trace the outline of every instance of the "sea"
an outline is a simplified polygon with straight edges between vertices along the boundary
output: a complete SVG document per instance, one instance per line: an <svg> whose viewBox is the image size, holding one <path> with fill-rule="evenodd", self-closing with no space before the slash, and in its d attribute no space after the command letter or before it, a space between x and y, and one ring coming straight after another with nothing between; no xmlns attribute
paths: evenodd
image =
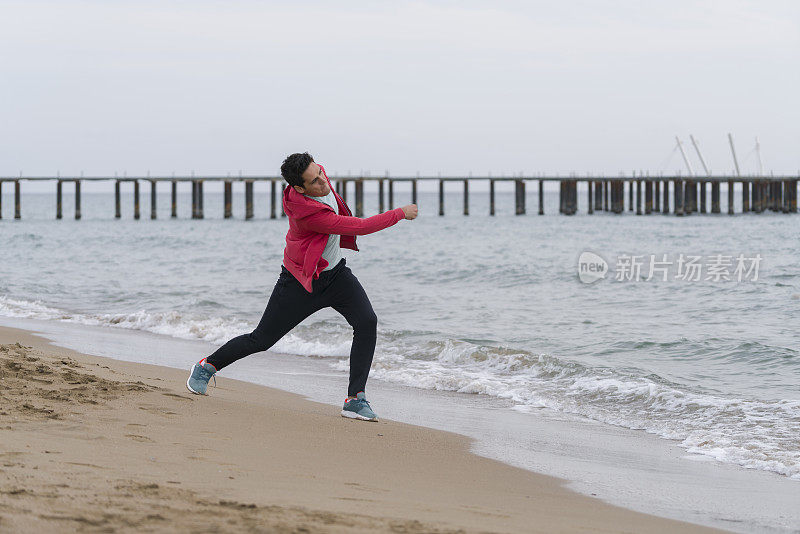
<svg viewBox="0 0 800 534"><path fill-rule="evenodd" d="M579 188L579 213L559 215L557 185L545 184L544 215L538 215L538 189L528 182L525 215L514 214L513 182L496 185L496 214L489 215L488 191L472 185L466 216L460 183L446 183L444 216L438 214L438 191L420 186L418 218L357 239L360 252L345 250L346 262L366 290L378 318L378 337L367 397L393 399L403 408L373 403L377 413L475 436L477 452L526 468L567 478L577 490L635 509L745 532L800 532L800 215L741 213L737 191L736 214L651 215L586 213L586 189ZM65 185L63 220L55 220L55 193L23 193L22 220L13 221L13 197L5 187L0 224L0 324L37 329L78 350L104 352L93 344L107 334L130 340L114 346L159 346L148 354L133 352L122 358L186 368L230 338L255 328L280 272L288 223L286 217L270 218L266 184L256 184L255 219L244 221L244 195L235 184L232 219L224 219L222 188L206 185L204 220L190 219L190 192L180 189L178 219L170 219L169 192L159 190L157 219L150 220L149 188L143 191L141 220L133 220L131 192L122 193L122 219L114 219L113 193L84 192L80 222L73 219L71 186ZM352 330L343 317L329 308L312 315L265 353L245 358L218 373L306 394L317 400L339 405L345 395ZM365 217L379 212L376 186L366 184ZM395 208L411 202L410 185L398 182L393 195Z"/></svg>

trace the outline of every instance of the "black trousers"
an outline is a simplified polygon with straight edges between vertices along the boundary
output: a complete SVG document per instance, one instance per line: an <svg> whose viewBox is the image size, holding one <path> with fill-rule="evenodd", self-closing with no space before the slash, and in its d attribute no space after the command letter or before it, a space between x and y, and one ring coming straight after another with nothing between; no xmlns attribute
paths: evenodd
<svg viewBox="0 0 800 534"><path fill-rule="evenodd" d="M292 329L310 315L325 307L331 307L344 316L354 330L350 358L350 371L348 395L353 396L364 390L374 354L376 339L377 318L363 288L343 258L333 269L320 273L320 277L312 282L312 290L310 294L284 266L270 297L267 306L257 327L251 333L238 336L230 340L206 359L219 371L237 360L254 353L267 350Z"/></svg>

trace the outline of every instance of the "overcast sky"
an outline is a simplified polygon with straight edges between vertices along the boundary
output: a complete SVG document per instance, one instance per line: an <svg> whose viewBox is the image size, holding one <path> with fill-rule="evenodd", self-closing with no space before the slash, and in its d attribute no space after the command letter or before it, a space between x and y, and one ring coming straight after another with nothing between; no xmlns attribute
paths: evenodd
<svg viewBox="0 0 800 534"><path fill-rule="evenodd" d="M682 167L673 136L695 135L713 172L729 172L733 167L726 136L732 132L745 173L756 170L755 137L759 137L765 169L797 174L800 161L800 2L792 1L416 1L278 2L236 1L0 1L0 173L4 175L109 174L227 173L276 174L285 154L308 150L333 173L359 172L436 175L594 172L673 171Z"/></svg>

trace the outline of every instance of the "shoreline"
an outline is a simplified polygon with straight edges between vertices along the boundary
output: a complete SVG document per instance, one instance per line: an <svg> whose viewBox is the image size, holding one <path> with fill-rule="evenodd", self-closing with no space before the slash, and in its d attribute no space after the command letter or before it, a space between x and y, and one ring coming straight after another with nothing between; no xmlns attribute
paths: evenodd
<svg viewBox="0 0 800 534"><path fill-rule="evenodd" d="M379 531L429 532L434 531L548 532L560 531L715 532L719 530L627 510L565 489L564 480L520 469L470 452L470 437L382 419L378 424L341 419L338 407L307 400L299 395L229 378L208 397L192 396L185 388L185 370L126 362L80 353L59 347L29 331L0 327L0 351L5 381L2 396L16 398L0 418L4 428L2 486L0 490L0 526L28 532L51 526L75 528L87 523L124 529L157 526L181 529L207 526L209 521L242 529L254 525L336 532L357 528ZM37 367L49 371L38 376L78 378L49 384L34 381ZM7 366L17 360L23 367L14 371ZM38 518L21 511L36 507Z"/></svg>

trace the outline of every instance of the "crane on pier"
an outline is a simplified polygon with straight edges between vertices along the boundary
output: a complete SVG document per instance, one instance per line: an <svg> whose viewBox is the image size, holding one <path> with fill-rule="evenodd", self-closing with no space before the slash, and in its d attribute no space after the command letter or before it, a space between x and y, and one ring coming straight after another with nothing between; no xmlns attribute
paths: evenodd
<svg viewBox="0 0 800 534"><path fill-rule="evenodd" d="M728 133L728 138L734 163L736 173L737 177L741 176L740 169L736 155L733 139L731 133Z"/></svg>
<svg viewBox="0 0 800 534"><path fill-rule="evenodd" d="M758 168L758 172L761 177L764 173L763 170L763 165L760 148L760 143L758 138L756 135L755 140L755 150L757 158Z"/></svg>
<svg viewBox="0 0 800 534"><path fill-rule="evenodd" d="M698 143L694 137L690 133L690 139L694 147L696 152L705 172L706 176L710 176L711 174L707 166L704 158L700 151Z"/></svg>
<svg viewBox="0 0 800 534"><path fill-rule="evenodd" d="M675 137L677 144L677 146L680 152L689 173L689 176L694 176L694 172L684 150L683 145L681 141L678 136Z"/></svg>

